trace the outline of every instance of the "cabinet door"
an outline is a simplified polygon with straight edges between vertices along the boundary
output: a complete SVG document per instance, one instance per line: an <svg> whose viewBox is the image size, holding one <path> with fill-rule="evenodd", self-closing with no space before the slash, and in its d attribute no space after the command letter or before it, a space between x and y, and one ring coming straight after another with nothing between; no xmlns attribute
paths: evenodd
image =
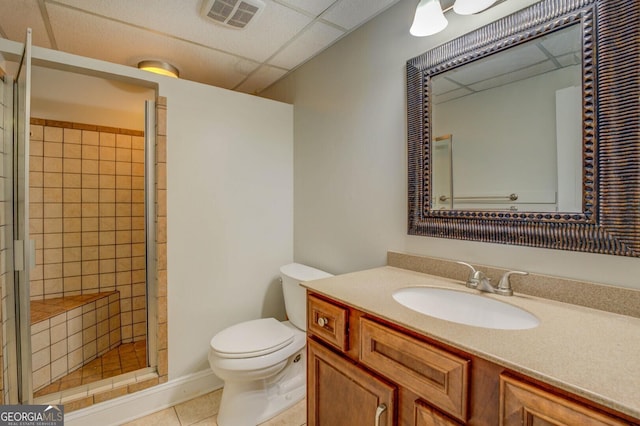
<svg viewBox="0 0 640 426"><path fill-rule="evenodd" d="M395 410L396 388L353 363L312 340L308 340L308 426L390 426L395 425Z"/></svg>
<svg viewBox="0 0 640 426"><path fill-rule="evenodd" d="M449 418L431 407L430 407L417 401L414 404L414 426L461 426L461 423Z"/></svg>
<svg viewBox="0 0 640 426"><path fill-rule="evenodd" d="M432 405L462 421L466 421L468 413L468 388L470 361L456 355L367 319L363 318L360 322L360 361L366 366L397 383L402 387L410 390Z"/></svg>
<svg viewBox="0 0 640 426"><path fill-rule="evenodd" d="M628 423L602 413L592 408L564 398L530 384L508 376L500 375L500 426L518 425L537 426L579 425L602 426L619 426L628 425Z"/></svg>

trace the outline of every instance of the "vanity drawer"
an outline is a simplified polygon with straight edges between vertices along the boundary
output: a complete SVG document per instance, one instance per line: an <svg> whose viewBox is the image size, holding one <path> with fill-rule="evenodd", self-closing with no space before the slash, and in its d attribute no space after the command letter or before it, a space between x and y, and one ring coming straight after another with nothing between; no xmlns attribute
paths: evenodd
<svg viewBox="0 0 640 426"><path fill-rule="evenodd" d="M360 346L359 357L361 362L384 376L393 378L394 382L412 391L426 401L463 422L467 420L469 367L470 361L414 338L362 317L360 324Z"/></svg>
<svg viewBox="0 0 640 426"><path fill-rule="evenodd" d="M554 394L536 386L503 374L500 377L500 426L539 424L557 424L603 426L618 426L629 425L629 423L605 414L590 407Z"/></svg>
<svg viewBox="0 0 640 426"><path fill-rule="evenodd" d="M311 295L308 295L308 311L307 330L325 342L345 352L349 350L348 337L348 309L333 304Z"/></svg>

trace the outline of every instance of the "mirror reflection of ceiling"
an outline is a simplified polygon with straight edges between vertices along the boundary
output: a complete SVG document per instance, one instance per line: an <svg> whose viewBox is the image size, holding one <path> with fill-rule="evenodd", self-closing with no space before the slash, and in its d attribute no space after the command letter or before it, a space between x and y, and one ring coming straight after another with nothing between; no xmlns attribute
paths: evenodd
<svg viewBox="0 0 640 426"><path fill-rule="evenodd" d="M581 64L581 30L579 25L572 26L552 33L523 44L512 47L498 54L469 63L436 76L432 80L432 92L435 104L445 102L486 90L529 78L566 67Z"/></svg>

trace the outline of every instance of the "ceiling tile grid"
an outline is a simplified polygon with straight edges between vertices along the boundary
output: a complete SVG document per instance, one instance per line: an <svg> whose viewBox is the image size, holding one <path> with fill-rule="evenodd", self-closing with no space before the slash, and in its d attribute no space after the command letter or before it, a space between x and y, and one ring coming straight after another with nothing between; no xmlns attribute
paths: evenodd
<svg viewBox="0 0 640 426"><path fill-rule="evenodd" d="M279 4L287 5L293 8L305 11L312 16L318 16L336 2L336 0L276 0Z"/></svg>
<svg viewBox="0 0 640 426"><path fill-rule="evenodd" d="M263 0L266 6L255 22L240 30L219 25L201 13L205 0L0 0L0 36L22 43L27 26L33 28L33 45L135 67L140 60L151 59L165 60L179 69L181 78L249 93L256 93L270 85L298 66L328 47L347 33L387 8L399 0ZM50 26L53 39L48 38L47 25Z"/></svg>
<svg viewBox="0 0 640 426"><path fill-rule="evenodd" d="M157 32L175 38L183 39L194 43L228 52L240 56L262 62L275 53L283 44L311 22L311 18L294 10L268 0L262 14L245 29L240 30L221 25L212 20L201 15L202 0L112 0L108 1L88 0L60 0L66 5L111 19L126 22L132 25Z"/></svg>
<svg viewBox="0 0 640 426"><path fill-rule="evenodd" d="M231 89L245 78L246 73L239 72L235 67L240 59L236 56L154 33L109 20L105 20L79 11L73 11L55 6L49 6L49 13L60 50L87 57L133 66L142 60L149 59L164 60L173 64L179 69L182 78ZM57 30L65 27L64 31Z"/></svg>
<svg viewBox="0 0 640 426"><path fill-rule="evenodd" d="M327 12L322 15L322 19L330 22L349 30L353 30L360 25L369 20L396 2L389 0L343 0L336 2Z"/></svg>
<svg viewBox="0 0 640 426"><path fill-rule="evenodd" d="M287 69L292 69L299 64L304 62L321 51L328 45L330 45L346 33L320 22L317 22L313 24L304 32L270 60L269 64L281 67Z"/></svg>
<svg viewBox="0 0 640 426"><path fill-rule="evenodd" d="M244 81L239 85L233 89L245 93L255 94L258 93L285 75L287 71L282 69L264 65L259 68L256 72L252 74Z"/></svg>

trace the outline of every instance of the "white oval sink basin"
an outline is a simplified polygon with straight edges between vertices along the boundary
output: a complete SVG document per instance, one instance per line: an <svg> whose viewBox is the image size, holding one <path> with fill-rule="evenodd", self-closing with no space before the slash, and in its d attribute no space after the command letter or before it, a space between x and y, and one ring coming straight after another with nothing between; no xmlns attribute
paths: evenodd
<svg viewBox="0 0 640 426"><path fill-rule="evenodd" d="M539 325L539 320L532 314L515 306L481 295L443 288L429 287L407 287L394 292L393 297L397 302L415 311L441 319L463 324L479 327L495 329L514 330L530 329Z"/></svg>

